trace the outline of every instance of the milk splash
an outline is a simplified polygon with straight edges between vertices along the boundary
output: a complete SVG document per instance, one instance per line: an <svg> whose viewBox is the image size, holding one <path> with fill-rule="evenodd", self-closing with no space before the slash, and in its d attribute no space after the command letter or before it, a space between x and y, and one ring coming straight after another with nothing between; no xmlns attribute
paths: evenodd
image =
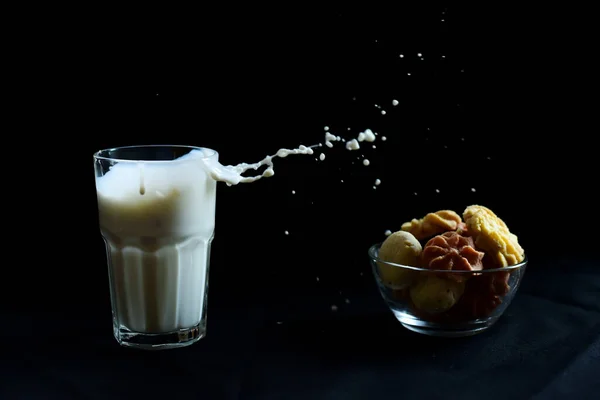
<svg viewBox="0 0 600 400"><path fill-rule="evenodd" d="M192 150L189 154L183 157L197 158L202 161L204 169L211 178L217 181L225 182L229 186L236 185L240 183L249 183L254 182L264 177L272 177L275 173L273 160L278 157L283 159L289 155L295 155L299 154L310 155L314 154L313 148L323 146L320 142L319 144L308 146L301 145L295 149L279 149L275 154L267 156L258 162L254 163L242 163L232 166L231 165L225 166L219 163L216 157L210 157L209 150L201 149ZM374 142L377 135L367 128L364 132L360 132L357 138L346 141L345 146L347 150L358 150L360 147L358 143L363 141ZM329 127L325 127L325 146L332 148L334 141L338 142L345 141L339 136L335 136L329 132ZM263 166L267 167L262 174L251 176L243 176L241 175L249 170L257 170ZM321 161L325 159L324 153L321 153L319 157ZM362 163L369 165L368 159Z"/></svg>
<svg viewBox="0 0 600 400"><path fill-rule="evenodd" d="M244 162L234 166L225 166L219 163L215 157L209 157L205 154L203 149L195 150L189 153L200 153L203 164L206 171L213 180L225 182L229 186L236 185L240 183L249 183L254 182L264 177L270 177L274 175L274 166L273 159L277 157L284 158L290 155L300 154L311 155L313 154L312 146L308 147L302 145L295 149L280 149L273 155L267 156L258 162L249 164ZM262 174L247 177L241 175L250 169L257 170L263 166L268 166Z"/></svg>

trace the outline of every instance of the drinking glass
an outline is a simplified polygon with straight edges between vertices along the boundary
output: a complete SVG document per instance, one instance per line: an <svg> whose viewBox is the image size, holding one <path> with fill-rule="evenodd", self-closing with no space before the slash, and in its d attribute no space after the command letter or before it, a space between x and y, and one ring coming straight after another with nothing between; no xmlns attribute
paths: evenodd
<svg viewBox="0 0 600 400"><path fill-rule="evenodd" d="M216 189L216 181L209 176L204 167L206 161L217 162L219 153L211 149L190 146L170 145L146 145L123 147L101 150L94 154L94 166L100 230L106 247L114 335L119 345L151 350L175 348L191 345L206 335L208 280L211 244L214 236Z"/></svg>

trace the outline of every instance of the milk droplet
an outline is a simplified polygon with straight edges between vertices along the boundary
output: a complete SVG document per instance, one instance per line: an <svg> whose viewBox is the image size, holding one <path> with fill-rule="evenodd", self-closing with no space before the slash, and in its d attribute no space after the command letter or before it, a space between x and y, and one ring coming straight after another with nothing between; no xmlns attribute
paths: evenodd
<svg viewBox="0 0 600 400"><path fill-rule="evenodd" d="M317 275L316 280L318 283L320 280L320 279Z"/></svg>
<svg viewBox="0 0 600 400"><path fill-rule="evenodd" d="M491 160L491 157L486 157L487 160Z"/></svg>
<svg viewBox="0 0 600 400"><path fill-rule="evenodd" d="M417 196L418 195L417 192L414 192L414 195Z"/></svg>
<svg viewBox="0 0 600 400"><path fill-rule="evenodd" d="M284 322L281 321L277 321L277 324L280 325Z"/></svg>
<svg viewBox="0 0 600 400"><path fill-rule="evenodd" d="M360 149L360 146L357 140L355 139L353 139L347 142L346 143L346 149L349 150L356 150Z"/></svg>
<svg viewBox="0 0 600 400"><path fill-rule="evenodd" d="M417 53L417 56L420 57L422 56L422 53Z"/></svg>
<svg viewBox="0 0 600 400"><path fill-rule="evenodd" d="M342 180L340 180L341 183L345 183L344 182L343 178Z"/></svg>
<svg viewBox="0 0 600 400"><path fill-rule="evenodd" d="M465 140L464 137L461 137L461 141L464 141Z"/></svg>
<svg viewBox="0 0 600 400"><path fill-rule="evenodd" d="M289 232L287 230L283 233L285 233L285 235L289 235Z"/></svg>
<svg viewBox="0 0 600 400"><path fill-rule="evenodd" d="M382 110L381 113L382 115L386 115L386 111L384 110Z"/></svg>
<svg viewBox="0 0 600 400"><path fill-rule="evenodd" d="M385 236L390 236L392 234L391 230L387 230L384 232Z"/></svg>
<svg viewBox="0 0 600 400"><path fill-rule="evenodd" d="M412 75L410 74L412 73L407 73L408 76Z"/></svg>
<svg viewBox="0 0 600 400"><path fill-rule="evenodd" d="M290 191L293 193L291 194L295 194L296 193L295 190Z"/></svg>
<svg viewBox="0 0 600 400"><path fill-rule="evenodd" d="M350 300L347 298L346 297L345 302L346 304L350 304Z"/></svg>
<svg viewBox="0 0 600 400"><path fill-rule="evenodd" d="M398 101L394 99L393 101L392 99L392 104L393 106L397 106L399 103Z"/></svg>
<svg viewBox="0 0 600 400"><path fill-rule="evenodd" d="M375 191L377 188L376 186L372 186L372 187Z"/></svg>
<svg viewBox="0 0 600 400"><path fill-rule="evenodd" d="M445 55L442 55L441 58L445 58Z"/></svg>
<svg viewBox="0 0 600 400"><path fill-rule="evenodd" d="M377 134L371 131L373 130L370 129L366 129L365 131L360 133L359 136L360 137L362 133L364 140L366 140L368 142L373 142L376 140L376 136Z"/></svg>
<svg viewBox="0 0 600 400"><path fill-rule="evenodd" d="M325 158L325 154L323 153L321 153L319 157L319 158L322 162Z"/></svg>
<svg viewBox="0 0 600 400"><path fill-rule="evenodd" d="M473 192L476 192L476 189L475 188L471 188L472 193Z"/></svg>
<svg viewBox="0 0 600 400"><path fill-rule="evenodd" d="M386 141L388 139L384 136L382 136L381 140L384 141Z"/></svg>
<svg viewBox="0 0 600 400"><path fill-rule="evenodd" d="M338 310L338 306L336 305L332 305L331 308L332 311L334 312Z"/></svg>
<svg viewBox="0 0 600 400"><path fill-rule="evenodd" d="M436 193L440 193L440 190L439 189L435 189Z"/></svg>
<svg viewBox="0 0 600 400"><path fill-rule="evenodd" d="M405 56L402 54L400 54L399 57L402 58Z"/></svg>
<svg viewBox="0 0 600 400"><path fill-rule="evenodd" d="M265 170L262 175L262 176L267 177L272 177L274 174L274 169L271 167L270 167L266 169Z"/></svg>
<svg viewBox="0 0 600 400"><path fill-rule="evenodd" d="M376 145L373 145L372 148L375 149L376 147Z"/></svg>
<svg viewBox="0 0 600 400"><path fill-rule="evenodd" d="M376 179L375 181L375 185L380 185L381 184L381 180L380 179Z"/></svg>
<svg viewBox="0 0 600 400"><path fill-rule="evenodd" d="M329 127L328 126L324 126L324 131L329 131Z"/></svg>
<svg viewBox="0 0 600 400"><path fill-rule="evenodd" d="M370 165L370 161L368 159L364 159L366 160L363 160L363 164L364 166L368 166Z"/></svg>

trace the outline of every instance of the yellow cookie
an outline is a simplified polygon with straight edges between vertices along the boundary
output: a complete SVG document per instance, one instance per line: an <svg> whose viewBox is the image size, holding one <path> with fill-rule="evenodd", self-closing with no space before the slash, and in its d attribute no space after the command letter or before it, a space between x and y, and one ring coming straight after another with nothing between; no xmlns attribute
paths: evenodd
<svg viewBox="0 0 600 400"><path fill-rule="evenodd" d="M463 216L469 233L475 240L475 245L493 257L497 264L502 267L516 264L524 260L524 249L519 245L517 236L511 233L506 224L489 209L483 206L477 205L471 205L465 209Z"/></svg>
<svg viewBox="0 0 600 400"><path fill-rule="evenodd" d="M416 267L418 263L422 250L421 244L412 234L402 231L397 231L388 237L383 243L379 251L378 256L380 260L391 263ZM378 262L379 272L384 285L394 289L403 289L412 283L417 273L412 270L383 263Z"/></svg>
<svg viewBox="0 0 600 400"><path fill-rule="evenodd" d="M417 284L411 287L410 292L410 296L413 303L417 308L428 313L434 314L444 312L453 307L460 298L464 292L465 286L465 282L459 282L452 280L443 279L434 275L430 275L425 278L420 280Z"/></svg>
<svg viewBox="0 0 600 400"><path fill-rule="evenodd" d="M456 231L462 221L460 216L452 210L441 210L434 213L429 213L423 218L410 221L402 224L401 229L408 232L412 233L419 241L448 231Z"/></svg>

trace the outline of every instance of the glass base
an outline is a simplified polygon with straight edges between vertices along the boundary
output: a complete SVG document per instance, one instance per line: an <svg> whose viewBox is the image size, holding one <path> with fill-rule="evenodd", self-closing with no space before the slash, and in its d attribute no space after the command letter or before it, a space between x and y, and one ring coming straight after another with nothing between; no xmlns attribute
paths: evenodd
<svg viewBox="0 0 600 400"><path fill-rule="evenodd" d="M445 337L460 337L473 336L486 330L496 323L498 316L450 324L444 324L425 321L408 315L402 312L393 310L396 319L406 328L414 332L430 336Z"/></svg>
<svg viewBox="0 0 600 400"><path fill-rule="evenodd" d="M113 329L115 338L121 346L147 350L162 350L179 348L189 346L195 343L206 336L206 325L204 321L191 328L162 333L150 333L134 332L124 327L119 327L115 325Z"/></svg>

